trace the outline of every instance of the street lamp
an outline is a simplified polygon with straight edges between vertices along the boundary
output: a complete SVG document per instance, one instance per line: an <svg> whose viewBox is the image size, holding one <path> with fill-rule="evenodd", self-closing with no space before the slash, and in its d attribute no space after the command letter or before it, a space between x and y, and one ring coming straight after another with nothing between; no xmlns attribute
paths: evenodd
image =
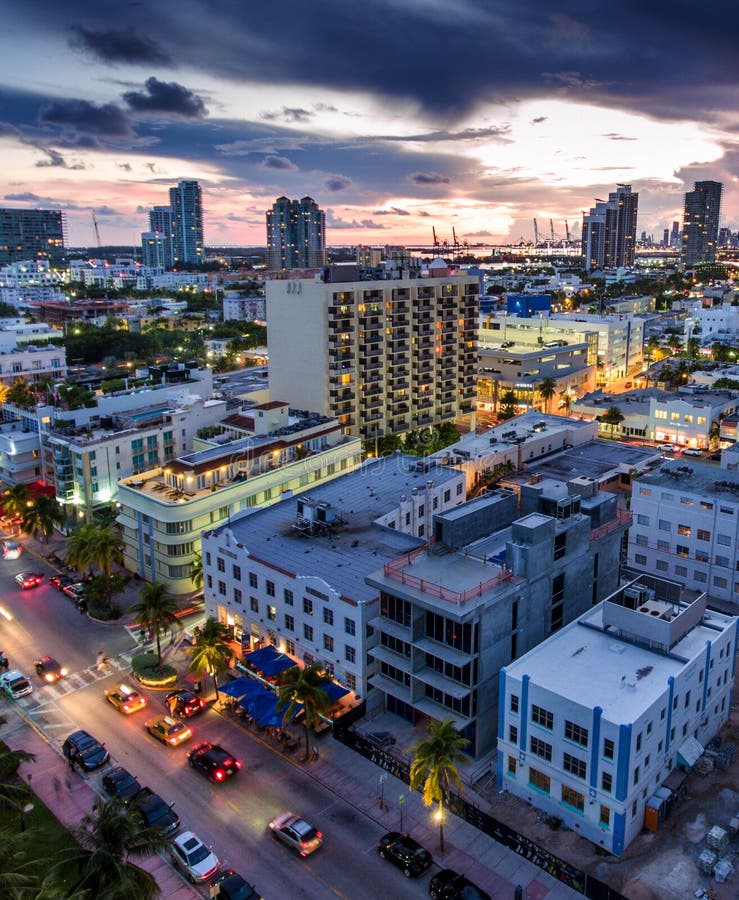
<svg viewBox="0 0 739 900"><path fill-rule="evenodd" d="M25 832L26 828L26 821L25 816L29 813L34 810L34 804L29 802L23 806L21 813L21 832Z"/></svg>

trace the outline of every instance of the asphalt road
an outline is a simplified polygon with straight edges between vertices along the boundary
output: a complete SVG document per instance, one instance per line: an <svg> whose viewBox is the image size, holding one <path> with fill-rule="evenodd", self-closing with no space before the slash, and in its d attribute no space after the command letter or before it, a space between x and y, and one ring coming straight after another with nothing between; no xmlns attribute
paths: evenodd
<svg viewBox="0 0 739 900"><path fill-rule="evenodd" d="M244 761L240 774L224 785L215 785L189 767L186 756L188 744L172 749L150 737L143 726L146 718L164 710L162 693L149 691L149 708L125 717L104 700L104 689L122 681L121 673L102 676L94 671L96 652L103 647L111 660L132 647L130 638L123 628L99 625L80 615L71 601L48 585L22 592L12 579L18 571L41 571L46 568L26 555L16 561L0 560L0 647L8 654L11 667L21 669L34 683L33 705L25 712L57 747L74 728L83 727L108 746L112 764L123 765L168 802L173 802L184 829L192 830L214 849L223 864L230 866L252 881L267 900L282 898L396 898L428 896L429 874L408 881L400 870L378 858L375 847L382 831L374 822L309 777L297 766L276 755L245 731L210 710L191 721L194 736L190 744L206 739L221 744ZM267 825L275 815L289 809L302 815L324 834L324 846L304 860L272 838ZM76 688L59 697L55 688L41 685L33 669L33 660L44 653L55 656L70 671L67 682ZM104 769L87 777L98 789Z"/></svg>

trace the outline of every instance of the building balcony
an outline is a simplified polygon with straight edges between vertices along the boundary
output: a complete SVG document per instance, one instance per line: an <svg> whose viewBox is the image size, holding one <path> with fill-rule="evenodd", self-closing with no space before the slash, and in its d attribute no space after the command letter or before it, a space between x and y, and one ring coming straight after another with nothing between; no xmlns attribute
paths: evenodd
<svg viewBox="0 0 739 900"><path fill-rule="evenodd" d="M363 410L377 409L382 407L384 404L382 397L363 397L360 402L360 405Z"/></svg>
<svg viewBox="0 0 739 900"><path fill-rule="evenodd" d="M410 424L404 419L400 420L396 420L389 422L387 427L387 431L392 434L396 434L404 432L410 430Z"/></svg>

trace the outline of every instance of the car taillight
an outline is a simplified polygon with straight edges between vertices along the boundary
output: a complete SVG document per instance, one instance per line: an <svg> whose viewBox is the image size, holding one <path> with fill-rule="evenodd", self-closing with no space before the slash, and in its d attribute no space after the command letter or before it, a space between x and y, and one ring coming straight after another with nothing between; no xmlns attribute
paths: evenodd
<svg viewBox="0 0 739 900"><path fill-rule="evenodd" d="M224 777L224 772L220 770L216 770L214 773L214 777L216 781L222 781Z"/></svg>
<svg viewBox="0 0 739 900"><path fill-rule="evenodd" d="M318 831L317 833L316 831L316 835L318 839L322 839L322 832Z"/></svg>
<svg viewBox="0 0 739 900"><path fill-rule="evenodd" d="M235 760L234 763L236 769L240 769L242 766L242 764L240 760Z"/></svg>

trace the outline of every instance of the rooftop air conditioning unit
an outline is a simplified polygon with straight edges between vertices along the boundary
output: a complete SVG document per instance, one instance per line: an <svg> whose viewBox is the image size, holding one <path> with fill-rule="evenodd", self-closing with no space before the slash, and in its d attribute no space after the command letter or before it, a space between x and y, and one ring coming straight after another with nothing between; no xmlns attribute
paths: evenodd
<svg viewBox="0 0 739 900"><path fill-rule="evenodd" d="M631 586L624 589L623 596L623 605L629 609L635 610L649 600L649 590L644 586Z"/></svg>

